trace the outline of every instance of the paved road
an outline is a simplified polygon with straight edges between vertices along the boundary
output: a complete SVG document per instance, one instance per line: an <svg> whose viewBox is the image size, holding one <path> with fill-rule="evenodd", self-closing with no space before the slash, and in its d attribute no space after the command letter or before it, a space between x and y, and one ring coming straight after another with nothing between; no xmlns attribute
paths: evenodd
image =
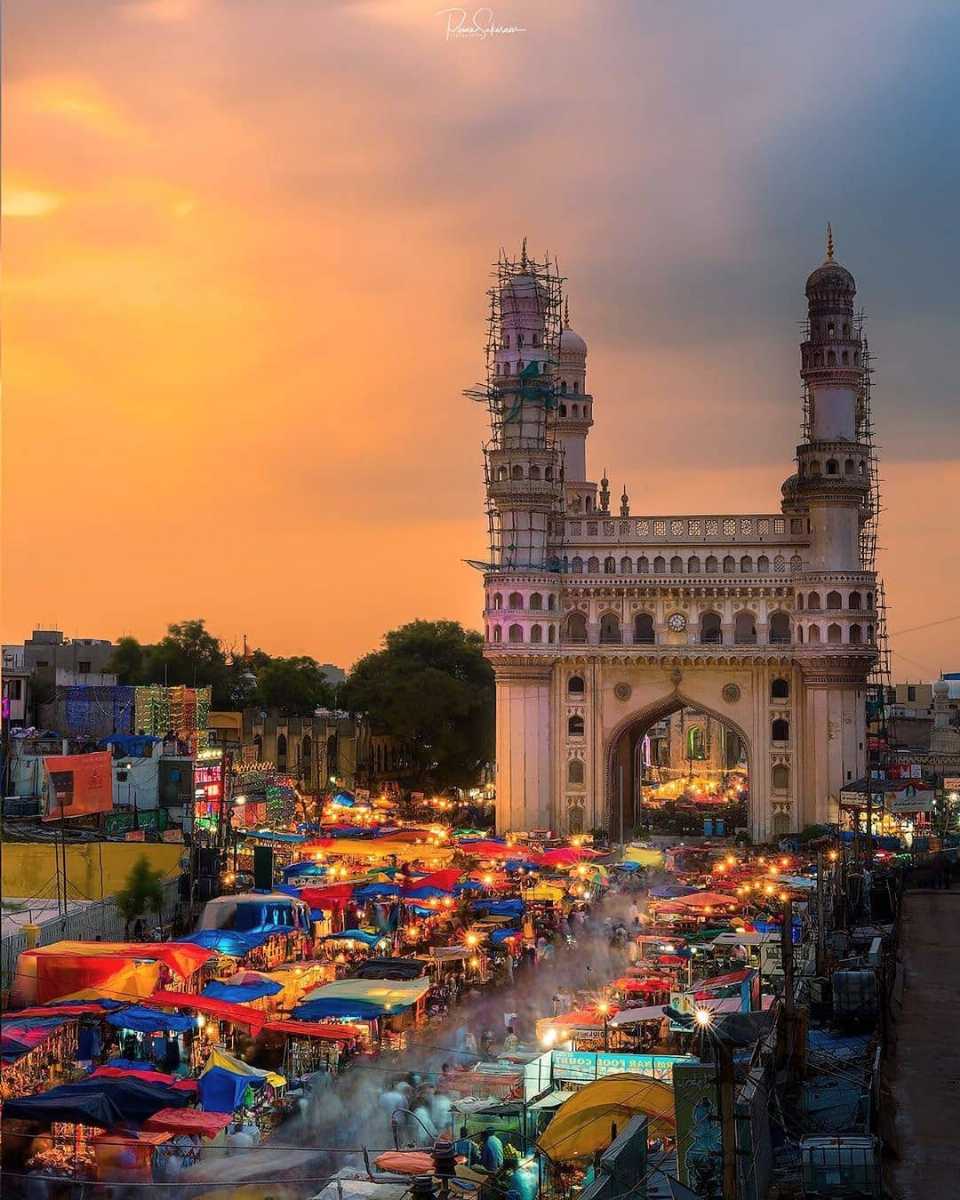
<svg viewBox="0 0 960 1200"><path fill-rule="evenodd" d="M960 1040L957 1027L960 1020L960 891L920 891L906 894L901 941L904 976L903 1011L897 1026L897 1044L890 1074L895 1106L895 1128L901 1156L889 1174L894 1194L902 1200L929 1200L960 1195Z"/></svg>

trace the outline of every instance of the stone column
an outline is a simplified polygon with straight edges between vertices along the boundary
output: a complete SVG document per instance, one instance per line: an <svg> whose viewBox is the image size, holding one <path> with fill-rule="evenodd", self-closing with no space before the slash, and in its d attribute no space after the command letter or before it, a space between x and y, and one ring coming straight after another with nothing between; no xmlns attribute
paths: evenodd
<svg viewBox="0 0 960 1200"><path fill-rule="evenodd" d="M505 657L493 662L496 678L496 828L499 833L551 828L553 814L551 678L553 667L549 664L512 661Z"/></svg>

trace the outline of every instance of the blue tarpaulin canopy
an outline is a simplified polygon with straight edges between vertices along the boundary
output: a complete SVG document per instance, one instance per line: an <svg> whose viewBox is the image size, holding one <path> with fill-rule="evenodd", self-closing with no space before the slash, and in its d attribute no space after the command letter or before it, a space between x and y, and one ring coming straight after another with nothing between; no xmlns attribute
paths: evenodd
<svg viewBox="0 0 960 1200"><path fill-rule="evenodd" d="M270 934L261 934L251 931L241 933L235 930L221 929L204 929L177 940L184 942L189 942L224 955L235 957L243 957L269 938Z"/></svg>
<svg viewBox="0 0 960 1200"><path fill-rule="evenodd" d="M399 885L383 882L366 884L354 891L354 898L363 901L380 897L387 898L399 896L401 891Z"/></svg>
<svg viewBox="0 0 960 1200"><path fill-rule="evenodd" d="M199 1082L199 1097L201 1106L205 1111L226 1113L232 1112L239 1107L246 1089L248 1085L257 1090L264 1085L265 1079L254 1075L239 1075L220 1067L212 1067L201 1075Z"/></svg>
<svg viewBox="0 0 960 1200"><path fill-rule="evenodd" d="M352 794L346 791L338 791L333 797L332 802L343 807L352 808L356 803L355 798Z"/></svg>
<svg viewBox="0 0 960 1200"><path fill-rule="evenodd" d="M127 1008L107 1016L106 1021L114 1027L131 1030L147 1034L163 1032L183 1032L195 1028L196 1024L195 1018L167 1012L143 1006L133 1005Z"/></svg>
<svg viewBox="0 0 960 1200"><path fill-rule="evenodd" d="M461 881L454 885L453 891L455 895L460 895L466 892L477 891L484 891L484 885L478 881L469 879Z"/></svg>
<svg viewBox="0 0 960 1200"><path fill-rule="evenodd" d="M148 735L137 735L115 734L103 740L101 744L104 748L117 749L123 757L149 757L155 744L161 741L159 737Z"/></svg>
<svg viewBox="0 0 960 1200"><path fill-rule="evenodd" d="M516 928L497 929L491 933L489 939L492 945L496 946L501 945L509 939L522 935L522 931Z"/></svg>
<svg viewBox="0 0 960 1200"><path fill-rule="evenodd" d="M320 939L321 941L342 940L360 942L368 947L372 947L383 939L383 934L376 934L357 929L349 929L327 935Z"/></svg>
<svg viewBox="0 0 960 1200"><path fill-rule="evenodd" d="M238 830L237 832L246 838L279 842L287 844L302 844L306 839L304 835L266 830Z"/></svg>
<svg viewBox="0 0 960 1200"><path fill-rule="evenodd" d="M301 860L284 867L282 872L284 880L296 876L321 876L326 874L328 868L322 864L316 862L312 860Z"/></svg>
<svg viewBox="0 0 960 1200"><path fill-rule="evenodd" d="M387 1009L382 1005L369 1001L336 997L308 1001L294 1008L291 1015L295 1020L310 1021L320 1021L332 1018L362 1020L371 1020L387 1015Z"/></svg>
<svg viewBox="0 0 960 1200"><path fill-rule="evenodd" d="M480 899L471 902L471 910L478 912L484 911L494 916L520 916L524 911L524 904L521 899L493 900Z"/></svg>
<svg viewBox="0 0 960 1200"><path fill-rule="evenodd" d="M43 1094L5 1100L3 1114L5 1119L20 1119L47 1124L62 1122L92 1126L108 1129L116 1128L124 1122L124 1116L113 1101L102 1092L84 1095L66 1092L64 1088L56 1088Z"/></svg>
<svg viewBox="0 0 960 1200"><path fill-rule="evenodd" d="M650 896L659 899L672 899L694 894L701 889L690 886L677 884L665 884L650 889Z"/></svg>
<svg viewBox="0 0 960 1200"><path fill-rule="evenodd" d="M411 898L422 899L440 898L450 894L449 891L429 885L421 887L417 887L407 890L406 895Z"/></svg>
<svg viewBox="0 0 960 1200"><path fill-rule="evenodd" d="M156 1065L148 1061L133 1060L121 1057L115 1057L107 1060L102 1066L126 1070L132 1070L155 1071L159 1069Z"/></svg>
<svg viewBox="0 0 960 1200"><path fill-rule="evenodd" d="M230 984L215 980L207 984L203 990L202 994L207 997L238 1004L247 1003L269 996L275 995L283 990L283 985L273 980L264 979L256 983L246 984Z"/></svg>

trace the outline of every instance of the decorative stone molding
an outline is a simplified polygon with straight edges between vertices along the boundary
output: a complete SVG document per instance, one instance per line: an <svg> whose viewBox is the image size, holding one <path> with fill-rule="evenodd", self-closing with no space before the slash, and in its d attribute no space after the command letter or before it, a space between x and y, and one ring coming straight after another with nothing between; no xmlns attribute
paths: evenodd
<svg viewBox="0 0 960 1200"><path fill-rule="evenodd" d="M722 690L722 697L725 702L732 704L740 700L742 692L738 684L732 682L725 685Z"/></svg>
<svg viewBox="0 0 960 1200"><path fill-rule="evenodd" d="M632 688L630 684L625 682L615 684L614 693L617 699L623 702L629 700L632 694Z"/></svg>

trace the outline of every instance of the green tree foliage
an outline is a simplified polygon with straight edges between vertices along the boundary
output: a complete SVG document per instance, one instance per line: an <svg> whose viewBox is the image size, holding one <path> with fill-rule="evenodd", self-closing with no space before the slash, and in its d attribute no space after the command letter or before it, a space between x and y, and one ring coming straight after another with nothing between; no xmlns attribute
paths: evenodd
<svg viewBox="0 0 960 1200"><path fill-rule="evenodd" d="M310 716L317 707L331 707L334 702L334 690L327 682L326 677L315 660L309 657L300 656L288 658L277 658L270 660L257 671L256 703L268 709L276 709L285 716Z"/></svg>
<svg viewBox="0 0 960 1200"><path fill-rule="evenodd" d="M147 649L133 636L125 636L118 639L106 668L108 673L116 674L121 684L138 684L144 682L144 675Z"/></svg>
<svg viewBox="0 0 960 1200"><path fill-rule="evenodd" d="M492 669L482 655L482 636L453 621L415 621L386 634L383 649L360 658L340 690L339 703L354 713L366 713L375 732L388 734L406 742L414 756L417 782L435 787L475 785L481 766L492 758L494 722L494 678Z"/></svg>
<svg viewBox="0 0 960 1200"><path fill-rule="evenodd" d="M119 913L124 919L128 934L131 923L149 912L155 914L159 919L162 915L163 895L163 873L152 868L146 856L142 855L134 864L127 878L124 888L117 893L115 899Z"/></svg>

